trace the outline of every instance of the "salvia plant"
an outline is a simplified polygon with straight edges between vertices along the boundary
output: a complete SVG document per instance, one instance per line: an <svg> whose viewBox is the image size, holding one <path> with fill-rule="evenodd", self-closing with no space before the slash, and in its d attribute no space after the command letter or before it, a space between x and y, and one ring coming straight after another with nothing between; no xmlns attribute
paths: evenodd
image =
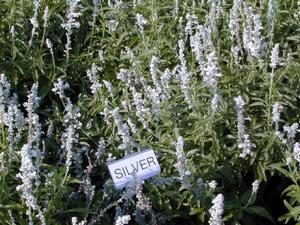
<svg viewBox="0 0 300 225"><path fill-rule="evenodd" d="M65 225L186 224L228 225L281 224L300 224L300 178L299 174L300 152L300 1L292 0L195 0L191 1L167 0L65 0L8 0L0 2L0 220L2 225L49 224ZM117 190L107 168L109 163L146 149L154 149L161 169L160 174L143 181L133 172L133 182Z"/></svg>

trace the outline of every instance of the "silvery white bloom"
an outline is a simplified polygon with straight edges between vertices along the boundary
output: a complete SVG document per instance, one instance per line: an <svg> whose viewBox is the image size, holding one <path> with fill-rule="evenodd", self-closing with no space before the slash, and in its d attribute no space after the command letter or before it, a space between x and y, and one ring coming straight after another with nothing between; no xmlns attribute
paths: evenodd
<svg viewBox="0 0 300 225"><path fill-rule="evenodd" d="M203 73L202 71L204 85L208 87L212 90L217 90L218 78L222 76L222 75L218 66L218 59L215 51L213 51L207 55L207 61L204 66Z"/></svg>
<svg viewBox="0 0 300 225"><path fill-rule="evenodd" d="M192 15L188 13L186 16L187 23L186 24L185 31L186 35L190 35L190 37L192 36L195 29L196 26L197 28L198 22L199 24L197 16L193 15Z"/></svg>
<svg viewBox="0 0 300 225"><path fill-rule="evenodd" d="M25 199L25 203L27 207L26 214L28 215L29 219L29 224L33 224L32 217L32 213L39 208L37 204L37 200L33 193L34 186L35 180L39 179L37 178L37 172L32 160L31 151L31 145L29 144L25 144L22 148L20 153L21 157L21 164L20 171L16 176L16 177L21 179L23 183L19 185L15 188L22 193L22 197Z"/></svg>
<svg viewBox="0 0 300 225"><path fill-rule="evenodd" d="M263 29L262 23L259 15L254 13L253 8L246 3L244 3L244 14L246 17L243 24L244 25L243 36L243 41L244 47L251 55L252 56L260 60L262 59L264 52L264 38L262 34L261 33Z"/></svg>
<svg viewBox="0 0 300 225"><path fill-rule="evenodd" d="M98 163L100 159L104 154L106 146L106 143L103 137L101 137L98 142L98 146L95 154L96 158L96 160Z"/></svg>
<svg viewBox="0 0 300 225"><path fill-rule="evenodd" d="M8 104L9 98L10 93L11 85L9 81L4 74L0 74L0 108L6 106L7 102Z"/></svg>
<svg viewBox="0 0 300 225"><path fill-rule="evenodd" d="M113 91L113 87L111 83L109 81L103 80L103 82L105 86L111 95L112 96Z"/></svg>
<svg viewBox="0 0 300 225"><path fill-rule="evenodd" d="M99 8L100 2L100 0L93 0L93 7L94 5L93 11L93 15L92 13L94 20L95 22L95 19L100 10Z"/></svg>
<svg viewBox="0 0 300 225"><path fill-rule="evenodd" d="M294 145L293 152L292 157L293 155L293 157L296 161L300 162L300 145L297 141Z"/></svg>
<svg viewBox="0 0 300 225"><path fill-rule="evenodd" d="M179 13L179 1L178 0L174 0L173 16L173 17L177 17Z"/></svg>
<svg viewBox="0 0 300 225"><path fill-rule="evenodd" d="M234 58L235 63L238 65L239 65L239 52L242 50L237 46L232 47L234 46L231 47L231 52Z"/></svg>
<svg viewBox="0 0 300 225"><path fill-rule="evenodd" d="M130 149L130 148L133 144L134 143L130 134L129 128L127 124L123 123L122 119L119 113L119 108L115 108L109 112L112 116L114 120L114 122L117 127L117 134L120 135L120 136L122 140L122 144L117 148L124 150Z"/></svg>
<svg viewBox="0 0 300 225"><path fill-rule="evenodd" d="M273 106L272 113L272 120L275 124L279 124L278 123L280 120L280 115L283 109L283 107L280 103L276 102Z"/></svg>
<svg viewBox="0 0 300 225"><path fill-rule="evenodd" d="M49 15L49 8L47 5L44 10L43 18L44 24L43 25L44 29L46 29L48 25Z"/></svg>
<svg viewBox="0 0 300 225"><path fill-rule="evenodd" d="M239 96L234 99L235 103L235 107L237 112L237 119L238 125L237 123L238 133L237 137L238 136L237 140L238 144L241 144L243 141L243 137L245 133L245 126L244 109L245 103L242 97L243 96Z"/></svg>
<svg viewBox="0 0 300 225"><path fill-rule="evenodd" d="M86 198L86 207L89 208L92 201L94 197L95 193L95 185L92 185L89 173L90 171L88 170L92 168L89 168L85 170L85 175L83 187Z"/></svg>
<svg viewBox="0 0 300 225"><path fill-rule="evenodd" d="M211 108L212 112L216 112L219 104L220 98L220 97L216 92L213 96L212 100L211 101Z"/></svg>
<svg viewBox="0 0 300 225"><path fill-rule="evenodd" d="M136 108L136 116L137 116L139 121L143 124L143 126L145 129L148 128L148 124L146 120L146 116L149 114L149 110L145 105L144 98L143 100L142 95L139 91L138 93L134 87L133 88L132 86L131 91L133 97L133 101Z"/></svg>
<svg viewBox="0 0 300 225"><path fill-rule="evenodd" d="M14 217L13 217L11 209L8 210L9 215L11 222L10 220L11 224L12 225L16 225L16 223Z"/></svg>
<svg viewBox="0 0 300 225"><path fill-rule="evenodd" d="M295 135L296 137L297 132L300 132L299 125L299 123L294 123L290 126L283 126L283 130L286 135L287 139L290 143L294 143Z"/></svg>
<svg viewBox="0 0 300 225"><path fill-rule="evenodd" d="M288 53L287 56L287 60L286 58L287 64L287 65L291 65L292 61L293 61L293 57L292 53ZM300 13L300 10L299 11Z"/></svg>
<svg viewBox="0 0 300 225"><path fill-rule="evenodd" d="M136 185L136 187L135 192L137 200L136 205L137 209L141 210L146 212L151 210L152 209L152 205L149 198L144 195L143 192L143 188L141 183L140 183Z"/></svg>
<svg viewBox="0 0 300 225"><path fill-rule="evenodd" d="M98 55L100 63L104 63L105 59L104 58L104 51L103 50L99 50Z"/></svg>
<svg viewBox="0 0 300 225"><path fill-rule="evenodd" d="M133 0L133 6L136 7L138 5L142 4L142 1L144 0Z"/></svg>
<svg viewBox="0 0 300 225"><path fill-rule="evenodd" d="M58 78L56 82L54 84L54 88L52 88L52 90L55 94L59 95L59 96L63 101L63 99L65 96L64 90L70 88L69 84L66 82L65 82L60 78Z"/></svg>
<svg viewBox="0 0 300 225"><path fill-rule="evenodd" d="M263 38L261 32L263 29L263 27L259 15L254 14L253 17L254 29L252 33L252 40L250 43L250 51L252 55L253 56L259 59L261 59L264 53L264 51L263 53L264 47Z"/></svg>
<svg viewBox="0 0 300 225"><path fill-rule="evenodd" d="M205 52L206 53L214 51L215 48L214 48L211 36L211 30L208 28L202 25L198 25L196 28L196 31L194 35L190 37L190 44L192 51L195 55L196 59L198 63L199 68L202 72L203 68Z"/></svg>
<svg viewBox="0 0 300 225"><path fill-rule="evenodd" d="M122 0L108 0L108 6L115 9L118 9L122 6L123 2Z"/></svg>
<svg viewBox="0 0 300 225"><path fill-rule="evenodd" d="M80 27L80 23L77 21L75 20L81 15L81 11L80 13L79 10L81 6L79 3L80 3L80 0L67 0L68 9L67 12L67 21L66 21L60 26L66 30L66 34L67 42L65 45L65 49L64 52L66 53L67 61L69 58L70 50L72 49L71 46L71 36L73 32L72 28L78 28Z"/></svg>
<svg viewBox="0 0 300 225"><path fill-rule="evenodd" d="M240 30L240 17L239 13L241 6L241 0L234 0L233 3L233 5L230 11L230 15L229 26L231 35L231 39L234 40L240 39L239 38Z"/></svg>
<svg viewBox="0 0 300 225"><path fill-rule="evenodd" d="M217 186L217 182L214 180L213 180L209 182L208 185L210 189L215 190Z"/></svg>
<svg viewBox="0 0 300 225"><path fill-rule="evenodd" d="M157 76L157 75L159 60L156 56L152 56L150 66L150 72L152 79L153 82L155 86L158 93L160 94L162 91L162 89L160 81Z"/></svg>
<svg viewBox="0 0 300 225"><path fill-rule="evenodd" d="M33 39L36 34L37 34L36 30L38 27L39 26L38 21L38 11L40 6L41 0L35 0L33 1L34 9L34 14L32 18L30 20L31 23L33 27L32 26L31 38L29 42L29 46L33 45L32 44Z"/></svg>
<svg viewBox="0 0 300 225"><path fill-rule="evenodd" d="M63 153L66 157L66 161L67 171L70 166L71 166L73 157L74 155L74 149L75 145L79 142L79 136L78 131L81 129L82 125L80 121L80 117L81 117L80 111L78 107L74 107L70 99L68 97L67 99L67 104L65 108L64 123L65 130L62 135L61 140L61 148L63 149Z"/></svg>
<svg viewBox="0 0 300 225"><path fill-rule="evenodd" d="M40 99L42 98L38 97L38 84L36 83L34 83L31 89L31 91L29 95L28 96L28 100L25 104L24 102L24 107L25 107L28 114L33 114L35 110L39 107L40 101Z"/></svg>
<svg viewBox="0 0 300 225"><path fill-rule="evenodd" d="M21 139L23 131L24 131L26 122L23 114L18 103L18 99L16 94L14 94L14 95L10 100L7 106L7 112L4 113L3 120L4 124L8 127L8 134L7 136L9 152L9 161L10 163L13 158L13 153L18 142Z"/></svg>
<svg viewBox="0 0 300 225"><path fill-rule="evenodd" d="M187 68L184 54L185 46L184 42L181 38L178 42L179 51L178 56L179 59L181 64L179 70L179 76L180 86L182 91L184 95L185 100L190 108L193 108L193 106L190 95L190 85L189 87L190 79L190 73Z"/></svg>
<svg viewBox="0 0 300 225"><path fill-rule="evenodd" d="M123 81L126 85L127 81L129 81L130 77L131 77L129 71L127 69L123 69L121 68L117 75L117 79L121 80L122 81Z"/></svg>
<svg viewBox="0 0 300 225"><path fill-rule="evenodd" d="M53 45L51 41L47 38L46 40L46 44L47 48L51 51L53 47Z"/></svg>
<svg viewBox="0 0 300 225"><path fill-rule="evenodd" d="M6 169L5 164L4 166L5 162L4 157L4 152L1 152L0 155L0 171L3 175Z"/></svg>
<svg viewBox="0 0 300 225"><path fill-rule="evenodd" d="M84 220L78 223L78 218L76 217L72 217L71 219L72 225L85 225L86 223Z"/></svg>
<svg viewBox="0 0 300 225"><path fill-rule="evenodd" d="M255 195L256 195L259 188L260 183L259 180L255 180L252 184L252 194Z"/></svg>
<svg viewBox="0 0 300 225"><path fill-rule="evenodd" d="M127 123L131 130L132 135L133 134L137 133L136 125L134 123L129 117L127 120Z"/></svg>
<svg viewBox="0 0 300 225"><path fill-rule="evenodd" d="M130 215L124 215L122 216L118 216L116 222L115 220L115 225L124 225L128 224L131 219Z"/></svg>
<svg viewBox="0 0 300 225"><path fill-rule="evenodd" d="M12 25L10 31L11 37L13 42L15 39L15 35L16 35L15 31L15 27L16 26Z"/></svg>
<svg viewBox="0 0 300 225"><path fill-rule="evenodd" d="M278 43L276 44L275 45L272 50L271 55L270 57L271 61L270 65L272 69L272 74L271 72L272 77L274 75L274 71L279 64L280 64L279 49L279 45Z"/></svg>
<svg viewBox="0 0 300 225"><path fill-rule="evenodd" d="M155 119L159 119L160 115L160 93L156 90L158 89L150 88L148 90L148 96L152 103L152 110L151 108L152 114L157 118Z"/></svg>
<svg viewBox="0 0 300 225"><path fill-rule="evenodd" d="M222 225L222 215L224 211L224 198L222 194L218 194L212 201L213 206L209 209L210 217L209 221L209 225Z"/></svg>
<svg viewBox="0 0 300 225"><path fill-rule="evenodd" d="M179 136L176 145L176 149L177 163L174 165L178 171L180 175L180 180L184 186L184 187L188 189L191 188L191 183L190 185L189 177L191 174L187 167L187 160L184 151L184 140L182 136Z"/></svg>
<svg viewBox="0 0 300 225"><path fill-rule="evenodd" d="M143 33L144 27L147 23L147 21L143 16L142 14L137 13L136 16L136 23L139 28L141 32L142 33Z"/></svg>
<svg viewBox="0 0 300 225"><path fill-rule="evenodd" d="M222 4L221 0L213 0L208 2L211 3L211 7L209 12L206 16L206 24L209 26L213 33L217 32L217 24L220 18L222 11L223 11Z"/></svg>
<svg viewBox="0 0 300 225"><path fill-rule="evenodd" d="M102 68L98 67L95 63L93 63L91 69L88 69L87 71L87 75L89 79L89 81L93 84L90 87L90 89L92 93L92 94L96 94L100 89L102 86L103 85L99 83L98 78L98 72L101 71Z"/></svg>
<svg viewBox="0 0 300 225"><path fill-rule="evenodd" d="M272 31L273 31L275 23L276 11L276 0L269 0L268 5L268 15L267 13L268 24L270 35Z"/></svg>
<svg viewBox="0 0 300 225"><path fill-rule="evenodd" d="M238 144L238 148L242 149L242 153L239 156L242 158L244 158L248 156L248 155L251 156L253 155L252 148L255 148L256 146L257 145L253 144L249 138L249 134L244 134L242 141L242 143Z"/></svg>
<svg viewBox="0 0 300 225"><path fill-rule="evenodd" d="M292 161L292 158L291 157L287 157L286 160L286 165L289 165L287 166L291 165Z"/></svg>
<svg viewBox="0 0 300 225"><path fill-rule="evenodd" d="M163 100L168 99L170 96L171 91L170 87L171 75L171 71L167 68L163 73L161 77L161 81L162 89L163 92L161 97L162 99Z"/></svg>
<svg viewBox="0 0 300 225"><path fill-rule="evenodd" d="M113 19L112 19L108 21L107 27L111 33L116 31L117 27L119 23L117 20Z"/></svg>

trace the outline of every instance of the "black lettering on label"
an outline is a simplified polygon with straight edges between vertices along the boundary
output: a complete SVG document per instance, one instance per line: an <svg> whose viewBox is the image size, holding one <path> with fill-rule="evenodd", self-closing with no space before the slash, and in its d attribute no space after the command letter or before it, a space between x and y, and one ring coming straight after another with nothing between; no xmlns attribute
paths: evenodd
<svg viewBox="0 0 300 225"><path fill-rule="evenodd" d="M139 161L141 169L143 170L148 168L149 167L144 167L144 165L148 164L145 162L146 163L142 163L142 161L146 161L147 160L143 159Z"/></svg>
<svg viewBox="0 0 300 225"><path fill-rule="evenodd" d="M131 175L133 173L129 173L127 166L125 166L126 170L128 175Z"/></svg>
<svg viewBox="0 0 300 225"><path fill-rule="evenodd" d="M138 172L139 169L138 162L136 162L136 168L133 163L132 165L131 163L131 165L133 169L133 171Z"/></svg>
<svg viewBox="0 0 300 225"><path fill-rule="evenodd" d="M114 173L116 174L116 178L119 179L123 178L123 173L122 173L120 168L116 168L118 169L115 169ZM121 172L118 172L119 171Z"/></svg>
<svg viewBox="0 0 300 225"><path fill-rule="evenodd" d="M151 163L153 163L155 166L156 164L153 157L148 157L147 160L149 167L151 167Z"/></svg>
<svg viewBox="0 0 300 225"><path fill-rule="evenodd" d="M126 177L126 170L125 172L124 167L122 167L123 173Z"/></svg>

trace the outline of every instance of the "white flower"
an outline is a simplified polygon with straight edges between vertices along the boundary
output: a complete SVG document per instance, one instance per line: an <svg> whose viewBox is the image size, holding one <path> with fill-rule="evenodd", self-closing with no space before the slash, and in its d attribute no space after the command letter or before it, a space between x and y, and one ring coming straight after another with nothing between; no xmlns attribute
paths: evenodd
<svg viewBox="0 0 300 225"><path fill-rule="evenodd" d="M197 16L193 15L190 15L189 12L186 16L187 22L185 29L186 34L191 36L193 35L193 31L194 29L198 24L198 20Z"/></svg>
<svg viewBox="0 0 300 225"><path fill-rule="evenodd" d="M276 13L276 0L269 0L268 5L268 13L267 17L268 21L268 25L271 33L274 28Z"/></svg>
<svg viewBox="0 0 300 225"><path fill-rule="evenodd" d="M136 23L142 33L144 29L144 27L147 23L146 19L144 18L142 14L137 13L136 16Z"/></svg>
<svg viewBox="0 0 300 225"><path fill-rule="evenodd" d="M187 68L184 53L185 45L183 40L181 38L178 42L179 52L178 57L180 61L181 64L179 68L179 76L180 86L182 91L184 95L185 100L190 108L193 108L193 106L190 95L190 85L189 87L190 79L190 73Z"/></svg>
<svg viewBox="0 0 300 225"><path fill-rule="evenodd" d="M216 92L213 96L212 100L211 101L211 108L212 112L216 112L219 104L220 97Z"/></svg>
<svg viewBox="0 0 300 225"><path fill-rule="evenodd" d="M135 192L137 200L136 205L137 209L142 210L140 211L144 211L146 212L151 210L152 208L152 206L149 198L144 195L143 192L142 184L140 184L136 185L136 187Z"/></svg>
<svg viewBox="0 0 300 225"><path fill-rule="evenodd" d="M68 169L71 165L74 154L74 147L79 141L79 136L78 131L81 129L82 125L79 119L80 119L81 116L80 111L78 107L74 107L70 99L68 97L67 100L67 104L65 108L66 114L65 112L64 119L64 124L65 130L62 135L61 140L62 144L61 145L62 150L63 148L63 152L66 157L66 165Z"/></svg>
<svg viewBox="0 0 300 225"><path fill-rule="evenodd" d="M264 44L263 40L264 38L261 33L263 29L262 23L259 15L258 15L253 12L253 8L246 3L244 3L244 13L246 17L245 18L244 23L243 38L244 48L254 57L261 60L263 56L264 52Z"/></svg>
<svg viewBox="0 0 300 225"><path fill-rule="evenodd" d="M59 96L62 100L65 96L64 90L70 88L69 84L66 82L65 82L60 78L58 78L56 82L54 84L54 88L52 88L52 90L55 94L59 95Z"/></svg>
<svg viewBox="0 0 300 225"><path fill-rule="evenodd" d="M183 146L184 148L184 140L182 136L179 136L176 145L176 150L177 162L175 165L175 166L178 171L180 175L180 180L184 186L184 187L188 189L192 186L191 185L189 181L189 177L191 174L187 167L187 160L184 151Z"/></svg>
<svg viewBox="0 0 300 225"><path fill-rule="evenodd" d="M159 60L156 56L152 56L150 66L150 72L152 79L153 82L155 86L157 91L159 92L157 93L161 93L162 92L161 88L162 89L160 81L158 80L157 73L158 68Z"/></svg>
<svg viewBox="0 0 300 225"><path fill-rule="evenodd" d="M239 145L238 143L238 148L242 149L242 153L240 155L241 158L245 158L248 155L252 156L253 155L252 148L255 148L256 146L257 145L253 144L249 138L249 134L244 134L243 139L242 137L242 141Z"/></svg>
<svg viewBox="0 0 300 225"><path fill-rule="evenodd" d="M44 10L43 21L44 19L44 28L45 30L48 25L47 22L48 24L49 14L49 8L47 5Z"/></svg>
<svg viewBox="0 0 300 225"><path fill-rule="evenodd" d="M230 15L229 26L231 35L231 39L233 40L235 39L239 39L240 28L239 19L239 13L241 5L241 0L234 0L233 3L232 9L230 11Z"/></svg>
<svg viewBox="0 0 300 225"><path fill-rule="evenodd" d="M286 134L287 138L289 142L294 143L295 135L296 137L297 132L300 132L299 127L299 123L294 123L290 126L285 126L284 125L283 130Z"/></svg>
<svg viewBox="0 0 300 225"><path fill-rule="evenodd" d="M259 180L255 180L252 184L252 193L253 195L257 193L259 186L260 183Z"/></svg>
<svg viewBox="0 0 300 225"><path fill-rule="evenodd" d="M115 225L124 225L128 224L131 219L130 215L125 215L123 216L118 216L116 222L115 220Z"/></svg>
<svg viewBox="0 0 300 225"><path fill-rule="evenodd" d="M66 34L67 42L65 45L65 49L64 52L66 53L67 61L69 58L69 54L71 49L71 38L72 32L73 34L72 28L78 28L80 27L80 23L77 21L76 20L81 14L81 12L78 12L81 6L80 3L79 5L80 0L67 0L68 7L67 14L67 21L60 26L66 30Z"/></svg>
<svg viewBox="0 0 300 225"><path fill-rule="evenodd" d="M286 165L290 165L292 162L292 158L291 157L287 157L286 160Z"/></svg>
<svg viewBox="0 0 300 225"><path fill-rule="evenodd" d="M238 139L238 144L242 143L242 140L245 133L245 128L244 109L245 103L242 97L243 96L239 96L234 99L235 101L235 105L237 112L237 119L238 125L237 123L238 132L238 136L237 141Z"/></svg>
<svg viewBox="0 0 300 225"><path fill-rule="evenodd" d="M99 83L98 78L98 72L101 71L102 68L98 67L95 63L93 63L91 69L88 69L87 71L87 75L89 79L89 81L93 84L90 87L90 89L92 93L92 94L96 94L100 89L102 86L103 85Z"/></svg>
<svg viewBox="0 0 300 225"><path fill-rule="evenodd" d="M111 95L112 95L113 87L111 83L109 81L103 80L103 82L105 86Z"/></svg>
<svg viewBox="0 0 300 225"><path fill-rule="evenodd" d="M272 50L271 55L270 57L271 61L270 65L272 69L272 75L273 73L273 72L277 67L280 63L279 50L279 45L278 43L276 44L275 45Z"/></svg>
<svg viewBox="0 0 300 225"><path fill-rule="evenodd" d="M222 75L218 66L217 60L218 60L217 56L215 51L213 51L207 55L207 61L203 70L203 79L204 85L208 87L213 90L215 90L217 87L218 82L218 78L222 76Z"/></svg>
<svg viewBox="0 0 300 225"><path fill-rule="evenodd" d="M46 40L46 44L47 48L51 51L51 50L53 46L52 42L47 38Z"/></svg>
<svg viewBox="0 0 300 225"><path fill-rule="evenodd" d="M34 9L34 14L32 18L30 20L31 24L33 25L31 34L31 38L29 42L29 46L33 45L32 44L33 39L36 34L37 34L36 30L38 27L39 26L38 21L38 8L39 10L41 0L35 0L33 1Z"/></svg>
<svg viewBox="0 0 300 225"><path fill-rule="evenodd" d="M108 21L107 27L111 33L116 31L116 29L119 23L117 20L113 19L112 19Z"/></svg>
<svg viewBox="0 0 300 225"><path fill-rule="evenodd" d="M211 216L209 220L209 225L222 225L222 215L224 211L223 206L224 208L224 198L222 194L218 194L212 201L213 205L209 210L209 212Z"/></svg>
<svg viewBox="0 0 300 225"><path fill-rule="evenodd" d="M280 115L283 109L282 105L279 105L281 104L277 102L273 105L272 116L272 120L275 124L279 124L278 123L280 119Z"/></svg>
<svg viewBox="0 0 300 225"><path fill-rule="evenodd" d="M293 155L292 153L294 159L299 162L300 162L300 145L297 141L294 145L293 151Z"/></svg>
<svg viewBox="0 0 300 225"><path fill-rule="evenodd" d="M213 190L216 189L217 185L217 182L214 180L210 181L208 184L209 188Z"/></svg>

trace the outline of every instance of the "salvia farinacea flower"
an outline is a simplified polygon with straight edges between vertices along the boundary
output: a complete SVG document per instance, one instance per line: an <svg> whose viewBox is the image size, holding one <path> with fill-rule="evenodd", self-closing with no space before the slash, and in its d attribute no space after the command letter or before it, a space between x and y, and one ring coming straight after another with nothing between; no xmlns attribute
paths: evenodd
<svg viewBox="0 0 300 225"><path fill-rule="evenodd" d="M218 194L212 201L213 206L209 209L210 217L209 221L209 225L222 225L222 215L224 211L224 198L222 194Z"/></svg>

